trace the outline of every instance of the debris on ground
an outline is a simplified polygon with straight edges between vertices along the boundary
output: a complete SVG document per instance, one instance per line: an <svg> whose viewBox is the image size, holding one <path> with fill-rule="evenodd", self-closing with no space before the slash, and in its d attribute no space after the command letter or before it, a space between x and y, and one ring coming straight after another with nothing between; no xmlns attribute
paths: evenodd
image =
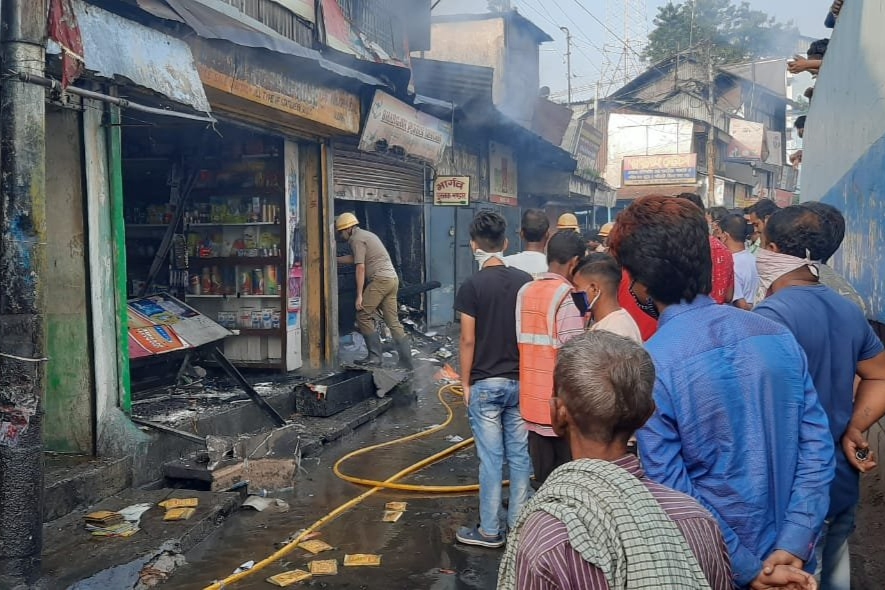
<svg viewBox="0 0 885 590"><path fill-rule="evenodd" d="M313 575L311 573L303 570L292 570L267 578L268 583L281 587L286 587L296 583L310 579Z"/></svg>
<svg viewBox="0 0 885 590"><path fill-rule="evenodd" d="M382 522L391 523L395 523L403 516L404 512L402 511L387 510L383 513Z"/></svg>
<svg viewBox="0 0 885 590"><path fill-rule="evenodd" d="M407 508L407 502L389 502L384 505L386 510L405 512Z"/></svg>
<svg viewBox="0 0 885 590"><path fill-rule="evenodd" d="M325 576L337 575L338 571L338 564L337 560L333 559L331 560L321 560L311 561L308 565L309 572L313 575L316 576L320 575Z"/></svg>
<svg viewBox="0 0 885 590"><path fill-rule="evenodd" d="M152 560L143 566L139 572L138 577L138 582L134 590L142 590L155 587L167 581L174 571L186 563L186 559L180 552L171 550L165 550Z"/></svg>
<svg viewBox="0 0 885 590"><path fill-rule="evenodd" d="M363 567L365 566L376 567L381 565L381 555L363 554L353 554L351 555L345 555L344 562L344 567Z"/></svg>
<svg viewBox="0 0 885 590"><path fill-rule="evenodd" d="M322 552L329 551L335 549L330 545L322 540L312 539L300 543L298 547L314 555L316 555Z"/></svg>
<svg viewBox="0 0 885 590"><path fill-rule="evenodd" d="M289 504L285 501L281 499L268 498L256 495L253 495L243 502L242 507L247 508L251 508L259 512L262 512L269 509L269 512L276 513L284 513L289 511Z"/></svg>
<svg viewBox="0 0 885 590"><path fill-rule="evenodd" d="M447 568L439 568L438 571L440 574L453 575L457 573L455 570Z"/></svg>
<svg viewBox="0 0 885 590"><path fill-rule="evenodd" d="M175 508L196 508L199 504L199 499L194 497L195 498L173 498L162 501L157 505L168 510Z"/></svg>
<svg viewBox="0 0 885 590"><path fill-rule="evenodd" d="M461 380L459 375L450 364L446 363L440 370L435 373L433 378L435 382L455 383Z"/></svg>
<svg viewBox="0 0 885 590"><path fill-rule="evenodd" d="M407 372L401 370L378 368L373 368L371 371L376 391L376 395L380 398L384 398L388 393L407 380L408 376Z"/></svg>
<svg viewBox="0 0 885 590"><path fill-rule="evenodd" d="M187 520L191 518L196 513L196 508L190 507L183 507L179 508L173 508L166 511L163 520L168 522Z"/></svg>
<svg viewBox="0 0 885 590"><path fill-rule="evenodd" d="M255 564L255 560L249 560L238 567L233 573L236 574L252 569Z"/></svg>
<svg viewBox="0 0 885 590"><path fill-rule="evenodd" d="M436 352L436 356L437 356L442 359L446 360L453 357L453 353L446 348L441 348Z"/></svg>
<svg viewBox="0 0 885 590"><path fill-rule="evenodd" d="M117 512L122 516L124 520L134 524L137 526L140 524L140 520L143 514L149 510L154 505L150 503L138 503L125 507Z"/></svg>
<svg viewBox="0 0 885 590"><path fill-rule="evenodd" d="M452 443L459 443L464 441L465 439L462 437L458 435L450 435L445 438L446 441Z"/></svg>
<svg viewBox="0 0 885 590"><path fill-rule="evenodd" d="M137 522L133 522L127 521L121 513L114 511L103 510L88 514L85 518L85 528L91 535L99 537L111 537L126 538L131 536L140 530ZM138 513L139 518L142 513Z"/></svg>

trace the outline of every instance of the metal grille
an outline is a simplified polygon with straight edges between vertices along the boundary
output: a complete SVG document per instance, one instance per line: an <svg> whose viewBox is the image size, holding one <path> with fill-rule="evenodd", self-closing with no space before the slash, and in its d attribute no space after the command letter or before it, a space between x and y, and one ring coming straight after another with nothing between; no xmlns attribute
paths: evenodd
<svg viewBox="0 0 885 590"><path fill-rule="evenodd" d="M347 20L371 41L378 44L388 54L401 60L407 57L405 49L405 29L401 18L393 9L396 3L388 0L337 0Z"/></svg>
<svg viewBox="0 0 885 590"><path fill-rule="evenodd" d="M313 25L302 19L286 8L270 0L221 0L244 14L260 22L285 37L307 47L313 47L314 34Z"/></svg>

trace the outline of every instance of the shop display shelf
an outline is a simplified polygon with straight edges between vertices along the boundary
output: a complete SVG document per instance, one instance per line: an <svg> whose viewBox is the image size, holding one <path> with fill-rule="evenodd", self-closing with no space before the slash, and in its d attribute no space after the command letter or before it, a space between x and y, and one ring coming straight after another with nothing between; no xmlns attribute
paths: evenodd
<svg viewBox="0 0 885 590"><path fill-rule="evenodd" d="M261 266L282 264L282 257L235 257L209 258L189 257L189 263L193 266L206 266L210 265L229 266L243 266L254 265Z"/></svg>
<svg viewBox="0 0 885 590"><path fill-rule="evenodd" d="M264 295L219 295L215 294L197 295L190 294L186 295L187 299L263 299L278 299L282 296L280 294Z"/></svg>
<svg viewBox="0 0 885 590"><path fill-rule="evenodd" d="M279 226L280 224L276 222L238 222L234 223L192 223L187 225L188 228L203 227L236 227L259 226Z"/></svg>

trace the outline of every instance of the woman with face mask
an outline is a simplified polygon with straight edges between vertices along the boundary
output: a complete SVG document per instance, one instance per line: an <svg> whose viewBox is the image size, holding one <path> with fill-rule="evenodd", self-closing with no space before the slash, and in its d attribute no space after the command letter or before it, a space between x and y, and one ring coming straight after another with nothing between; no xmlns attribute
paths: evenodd
<svg viewBox="0 0 885 590"><path fill-rule="evenodd" d="M578 266L574 274L573 282L577 290L576 297L579 309L584 308L592 322L590 331L603 330L626 337L642 344L641 332L635 320L618 304L618 291L622 275L620 267L610 254L595 253L586 257Z"/></svg>

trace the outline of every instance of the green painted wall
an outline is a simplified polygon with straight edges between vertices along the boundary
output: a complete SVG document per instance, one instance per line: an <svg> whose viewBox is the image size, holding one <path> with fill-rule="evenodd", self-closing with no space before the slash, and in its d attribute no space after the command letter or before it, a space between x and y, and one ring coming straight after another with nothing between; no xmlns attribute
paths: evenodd
<svg viewBox="0 0 885 590"><path fill-rule="evenodd" d="M46 449L59 452L92 454L94 450L93 420L93 385L90 338L87 308L88 279L86 261L80 115L75 111L49 108L47 112L47 137L54 138L46 146L47 172L46 177L47 201L47 248L48 272L45 280L47 320L47 385L45 401L44 440Z"/></svg>

